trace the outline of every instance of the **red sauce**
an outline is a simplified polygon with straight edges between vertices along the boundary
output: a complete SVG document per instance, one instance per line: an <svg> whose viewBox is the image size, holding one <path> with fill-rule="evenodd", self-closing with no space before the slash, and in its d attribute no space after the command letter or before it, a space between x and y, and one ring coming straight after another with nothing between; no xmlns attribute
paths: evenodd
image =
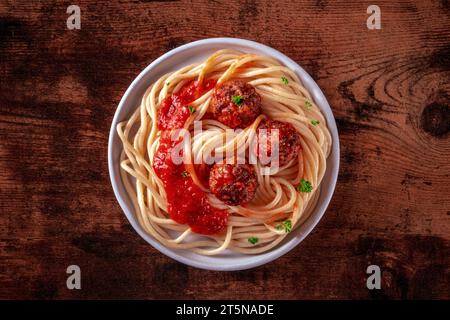
<svg viewBox="0 0 450 320"><path fill-rule="evenodd" d="M168 206L168 211L171 218L178 223L183 224L187 224L191 227L192 231L201 234L215 234L224 230L227 225L228 217L228 212L214 207L209 202L207 198L207 194L198 187L187 173L187 169L185 164L175 165L171 158L171 151L178 142L171 141L169 132L173 129L182 128L191 114L188 105L201 96L201 95L215 86L215 81L209 79L200 86L194 81L187 84L178 92L167 97L162 101L159 110L157 123L159 130L169 130L162 133L159 147L153 159L153 167L157 175L163 182L167 196ZM203 167L199 174L202 181L204 181L208 173Z"/></svg>
<svg viewBox="0 0 450 320"><path fill-rule="evenodd" d="M170 130L180 128L182 128L191 114L188 105L199 97L204 93L214 88L216 81L214 80L205 80L201 86L197 85L196 81L192 81L183 86L177 93L166 97L161 103L158 115L157 125L159 130Z"/></svg>

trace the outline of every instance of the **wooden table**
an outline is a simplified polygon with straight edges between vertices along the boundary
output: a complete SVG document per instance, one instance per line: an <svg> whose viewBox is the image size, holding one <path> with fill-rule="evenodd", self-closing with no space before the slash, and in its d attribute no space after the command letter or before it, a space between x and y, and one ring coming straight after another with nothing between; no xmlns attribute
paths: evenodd
<svg viewBox="0 0 450 320"><path fill-rule="evenodd" d="M81 30L68 30L66 24L68 3L52 2L1 1L0 6L0 210L0 298L144 298L148 299L175 298L300 299L335 298L450 298L450 3L446 1L372 1L381 8L381 30L367 30L367 5L357 1L226 1L91 1L71 1L81 7ZM127 221L112 192L107 169L107 142L111 121L121 96L138 73L153 60L174 47L194 40L221 36L252 39L278 49L302 65L318 83L329 100L338 124L341 147L341 167L337 188L328 210L312 234L296 248L278 260L256 269L238 272L213 272L187 267L162 255L140 238ZM73 264L80 265L82 272L82 290L66 289L66 267ZM373 263L382 269L382 290L366 289L366 267Z"/></svg>

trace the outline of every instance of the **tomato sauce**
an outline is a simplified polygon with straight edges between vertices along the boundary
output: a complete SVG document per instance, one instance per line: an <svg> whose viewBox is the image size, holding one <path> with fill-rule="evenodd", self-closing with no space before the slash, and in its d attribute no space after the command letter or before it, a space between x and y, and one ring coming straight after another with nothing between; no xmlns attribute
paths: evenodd
<svg viewBox="0 0 450 320"><path fill-rule="evenodd" d="M160 140L160 145L154 156L153 163L153 167L157 175L163 182L167 196L168 206L168 211L171 218L178 223L183 224L188 224L191 228L193 232L209 235L218 233L224 230L227 225L228 217L228 211L214 208L208 201L207 194L197 186L189 175L185 164L175 164L171 158L171 152L175 146L180 141L172 141L170 137L170 130L182 128L192 112L188 105L215 86L215 80L207 80L201 86L195 81L189 82L175 94L168 96L162 101L158 112L157 125L159 130L163 131ZM205 181L208 173L206 170L200 170L199 174L202 181Z"/></svg>

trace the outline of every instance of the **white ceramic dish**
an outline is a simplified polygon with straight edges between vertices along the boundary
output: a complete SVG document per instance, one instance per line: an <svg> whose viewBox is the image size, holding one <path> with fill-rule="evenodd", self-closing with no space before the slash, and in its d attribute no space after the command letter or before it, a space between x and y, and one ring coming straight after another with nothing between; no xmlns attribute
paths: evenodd
<svg viewBox="0 0 450 320"><path fill-rule="evenodd" d="M120 101L113 120L110 132L108 150L108 162L111 181L116 198L129 221L138 234L155 248L164 254L182 263L199 268L211 270L229 271L247 269L259 266L269 262L285 254L296 246L312 231L323 215L330 201L335 188L339 167L339 140L335 120L331 109L323 93L315 82L297 63L278 51L263 44L247 40L232 38L211 38L189 43L172 50L161 56L144 69L131 84ZM245 52L257 53L273 57L297 73L304 85L309 91L326 118L333 141L332 151L327 161L327 170L321 185L321 193L316 207L314 211L304 224L289 234L286 239L271 251L256 255L245 255L227 252L219 256L202 256L189 251L172 249L164 246L143 230L136 219L133 206L126 192L120 176L119 156L122 150L122 145L116 131L117 123L129 118L132 113L139 105L145 89L164 74L192 63L202 61L213 52L225 48L236 49Z"/></svg>

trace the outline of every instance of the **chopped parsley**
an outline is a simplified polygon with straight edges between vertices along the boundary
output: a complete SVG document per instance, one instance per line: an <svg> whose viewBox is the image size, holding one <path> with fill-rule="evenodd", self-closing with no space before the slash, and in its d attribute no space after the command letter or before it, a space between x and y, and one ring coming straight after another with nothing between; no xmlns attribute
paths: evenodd
<svg viewBox="0 0 450 320"><path fill-rule="evenodd" d="M291 220L286 220L276 226L275 228L278 230L285 230L286 234L287 233L291 232L292 228L292 225Z"/></svg>
<svg viewBox="0 0 450 320"><path fill-rule="evenodd" d="M302 179L297 187L297 190L300 192L307 193L311 192L313 188L311 183L308 181L304 179Z"/></svg>
<svg viewBox="0 0 450 320"><path fill-rule="evenodd" d="M287 85L289 82L287 78L288 77L283 76L282 75L281 80L283 83L283 84Z"/></svg>
<svg viewBox="0 0 450 320"><path fill-rule="evenodd" d="M254 245L257 244L257 243L259 239L256 237L250 237L249 239L248 237L248 242Z"/></svg>
<svg viewBox="0 0 450 320"><path fill-rule="evenodd" d="M238 95L239 96L232 96L232 101L238 106L240 106L244 101L243 97Z"/></svg>
<svg viewBox="0 0 450 320"><path fill-rule="evenodd" d="M188 108L191 114L195 113L196 111L196 110L193 106L189 105Z"/></svg>
<svg viewBox="0 0 450 320"><path fill-rule="evenodd" d="M170 84L170 82L167 82L166 85L169 86Z"/></svg>
<svg viewBox="0 0 450 320"><path fill-rule="evenodd" d="M308 108L312 107L312 105L310 101L306 100L305 103L305 107Z"/></svg>
<svg viewBox="0 0 450 320"><path fill-rule="evenodd" d="M184 170L181 174L181 176L185 178L189 176L190 175L189 172L185 171Z"/></svg>
<svg viewBox="0 0 450 320"><path fill-rule="evenodd" d="M320 122L317 120L311 120L311 124L315 126L319 124Z"/></svg>

